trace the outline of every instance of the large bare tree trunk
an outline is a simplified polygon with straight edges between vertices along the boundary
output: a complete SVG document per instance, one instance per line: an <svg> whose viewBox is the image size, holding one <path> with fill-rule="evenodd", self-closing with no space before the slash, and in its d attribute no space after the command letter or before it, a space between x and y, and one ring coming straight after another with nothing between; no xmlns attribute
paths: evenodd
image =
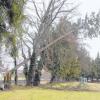
<svg viewBox="0 0 100 100"><path fill-rule="evenodd" d="M30 85L32 86L34 81L35 68L34 70L35 65L36 55L34 51L33 51L32 55L30 59L30 65L28 73L28 81L27 85L31 86Z"/></svg>
<svg viewBox="0 0 100 100"><path fill-rule="evenodd" d="M40 83L40 79L41 71L40 73L38 69L37 71L36 69L35 74L33 85L36 86L38 86Z"/></svg>
<svg viewBox="0 0 100 100"><path fill-rule="evenodd" d="M28 62L25 62L23 71L26 81L26 85L28 85ZM23 44L22 40L21 42L22 50L22 56L24 59L25 61L27 58L27 57L24 51ZM26 45L28 49L28 53L29 59L31 57L31 53L30 49L24 41L25 47Z"/></svg>

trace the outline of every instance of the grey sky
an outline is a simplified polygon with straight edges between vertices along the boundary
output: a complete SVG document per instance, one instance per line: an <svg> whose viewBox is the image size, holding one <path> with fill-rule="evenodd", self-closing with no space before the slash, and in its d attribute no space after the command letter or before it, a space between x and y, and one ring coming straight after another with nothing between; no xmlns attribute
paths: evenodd
<svg viewBox="0 0 100 100"><path fill-rule="evenodd" d="M100 9L100 0L79 0L80 4L79 11L82 15L83 16L87 13L91 13L91 11L93 11L98 12ZM98 38L97 38L90 40L92 39L88 39L85 41L89 46L88 48L87 46L87 50L90 52L90 56L94 58L95 58L95 55L96 57L98 50L100 53L100 37Z"/></svg>
<svg viewBox="0 0 100 100"><path fill-rule="evenodd" d="M100 8L100 0L79 0L80 4L81 4L79 8L79 9L83 15L84 14L87 12L90 13L92 11L98 11Z"/></svg>
<svg viewBox="0 0 100 100"><path fill-rule="evenodd" d="M83 16L87 13L90 13L92 11L96 11L97 12L100 8L100 0L75 0L73 1L78 1L76 2L80 4L80 5L78 10L81 15ZM90 45L87 47L87 49L90 53L91 57L95 58L96 55L99 50L100 53L100 43L99 45L100 41L100 38L96 39L98 38L96 38L92 40L88 39L84 42L88 44L86 45ZM7 62L12 62L12 60L11 59L7 60L6 56L4 60L6 61L4 62L8 61ZM9 66L9 63L7 63L6 67L7 66ZM43 0L46 1L48 3L49 0Z"/></svg>

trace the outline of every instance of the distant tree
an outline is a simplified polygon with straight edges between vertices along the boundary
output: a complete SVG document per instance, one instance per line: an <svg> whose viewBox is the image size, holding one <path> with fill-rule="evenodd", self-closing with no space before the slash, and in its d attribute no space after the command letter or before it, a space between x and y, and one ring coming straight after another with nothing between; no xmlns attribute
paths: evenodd
<svg viewBox="0 0 100 100"><path fill-rule="evenodd" d="M57 43L52 46L48 51L50 51L48 55L50 55L48 62L49 60L49 64L51 61L51 64L47 65L47 66L51 72L52 74L51 82L59 80L61 77L63 80L67 80L68 78L71 79L71 77L76 78L75 76L77 76L77 79L80 74L80 66L79 66L77 61L76 61L78 56L77 55L78 44L77 39L77 35L79 34L74 34L75 30L74 32L73 24L64 17L62 18L61 18L55 29L51 29L53 30L52 36L51 34L51 39L54 40L58 37L59 37L64 34L66 33L67 35L66 37ZM74 68L72 63L74 63L75 65L75 66ZM71 74L71 73L73 73L72 77ZM77 70L77 71L74 70L78 69ZM78 70L79 68L79 72ZM76 64L77 63L77 66Z"/></svg>
<svg viewBox="0 0 100 100"><path fill-rule="evenodd" d="M82 33L84 37L90 37L88 38L98 37L99 34L100 36L100 10L99 12L95 13L97 12L92 12L90 15L86 14L85 18L82 18L78 19L78 23L77 21L78 25L79 29L81 29L78 31Z"/></svg>
<svg viewBox="0 0 100 100"><path fill-rule="evenodd" d="M78 56L81 69L81 74L80 75L87 78L90 76L91 72L92 65L91 64L91 59L88 53L84 47L81 47L78 51Z"/></svg>
<svg viewBox="0 0 100 100"><path fill-rule="evenodd" d="M98 79L96 80L100 79L100 58L99 53L98 53L96 58L94 62L94 77Z"/></svg>

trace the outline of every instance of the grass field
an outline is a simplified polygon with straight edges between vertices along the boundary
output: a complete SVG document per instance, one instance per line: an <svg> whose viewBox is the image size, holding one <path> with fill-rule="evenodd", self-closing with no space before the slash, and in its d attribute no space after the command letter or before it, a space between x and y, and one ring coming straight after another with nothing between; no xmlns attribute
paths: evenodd
<svg viewBox="0 0 100 100"><path fill-rule="evenodd" d="M73 90L86 91L96 91L100 92L100 83L87 83L81 86L79 82L70 82L66 83L55 83L51 85L50 84L46 86L49 87L50 87L50 86L55 89L68 90Z"/></svg>
<svg viewBox="0 0 100 100"><path fill-rule="evenodd" d="M47 89L36 87L32 88L19 88L13 89L10 91L0 92L0 100L100 100L100 92L96 92L90 91L92 92L78 91L67 91L69 90L63 91L57 90Z"/></svg>

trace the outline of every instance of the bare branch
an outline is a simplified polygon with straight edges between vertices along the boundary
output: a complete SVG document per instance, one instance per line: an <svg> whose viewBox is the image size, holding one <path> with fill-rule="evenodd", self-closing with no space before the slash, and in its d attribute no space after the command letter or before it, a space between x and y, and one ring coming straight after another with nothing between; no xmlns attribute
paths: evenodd
<svg viewBox="0 0 100 100"><path fill-rule="evenodd" d="M37 6L36 5L34 1L32 0L33 4L34 4L35 10L37 15L41 22L41 18L38 12Z"/></svg>

